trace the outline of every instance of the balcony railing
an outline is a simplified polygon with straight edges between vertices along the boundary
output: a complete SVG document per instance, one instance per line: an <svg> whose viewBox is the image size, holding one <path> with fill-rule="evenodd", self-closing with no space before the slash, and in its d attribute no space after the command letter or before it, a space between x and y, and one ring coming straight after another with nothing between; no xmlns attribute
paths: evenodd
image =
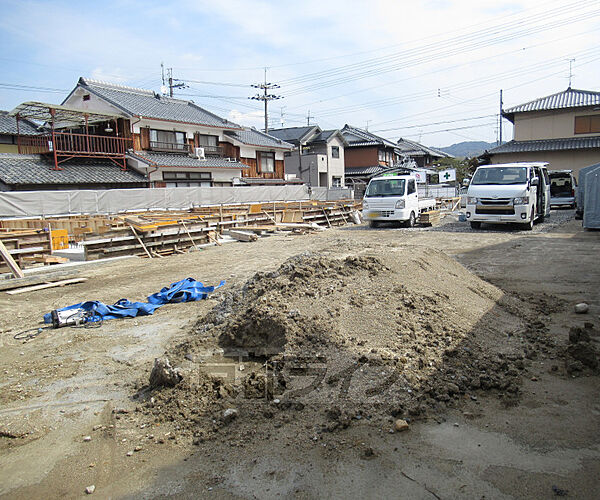
<svg viewBox="0 0 600 500"><path fill-rule="evenodd" d="M185 143L178 143L155 141L150 141L150 149L154 151L171 152L186 153L190 153L191 149L189 145Z"/></svg>
<svg viewBox="0 0 600 500"><path fill-rule="evenodd" d="M200 145L199 147L203 148L205 156L214 157L223 157L224 155L224 148L219 146Z"/></svg>
<svg viewBox="0 0 600 500"><path fill-rule="evenodd" d="M51 134L34 136L20 136L18 139L19 152L23 154L37 154L50 153L54 152L65 155L81 156L92 157L96 156L101 157L113 156L120 157L124 156L131 144L131 140L126 138L109 136L102 136L61 132L55 132L53 141Z"/></svg>

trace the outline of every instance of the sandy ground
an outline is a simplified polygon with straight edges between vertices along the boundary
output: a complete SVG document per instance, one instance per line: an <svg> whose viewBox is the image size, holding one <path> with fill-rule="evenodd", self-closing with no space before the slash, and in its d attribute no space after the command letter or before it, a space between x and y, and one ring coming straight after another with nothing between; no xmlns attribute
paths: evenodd
<svg viewBox="0 0 600 500"><path fill-rule="evenodd" d="M217 498L332 497L474 498L548 498L565 494L575 498L596 498L600 480L600 410L598 376L587 372L575 378L565 371L563 354L571 327L591 323L595 332L600 331L600 233L582 230L570 211L560 211L529 233L491 226L475 232L456 222L430 229L347 227L307 236L271 236L250 244L235 243L195 253L154 260L128 259L81 271L87 283L0 298L0 494L8 498L80 498L87 486L95 485L94 496L145 498L213 496ZM393 433L366 417L335 433L315 435L312 428L300 433L298 423L306 423L301 411L281 415L283 426L261 419L252 429L241 419L218 431L218 437L192 444L170 426L149 422L133 397L148 374L154 358L188 340L198 321L217 304L217 297L201 302L163 306L152 317L107 321L101 327L46 330L27 342L13 340L14 333L38 326L43 312L93 298L110 304L123 297L139 300L188 275L211 285L225 278L228 288L240 287L258 271L275 271L286 259L305 252L330 256L369 253L389 258L390 248L407 252L444 252L495 289L537 311L540 328L552 337L553 348L536 345L540 350L526 358L518 402L509 405L495 394L465 393L461 399L412 422L408 432ZM480 313L478 325L496 325L504 312L493 307ZM583 300L591 305L588 315L575 315L572 306ZM491 352L500 347L491 338L487 347ZM437 270L431 270L433 284L439 277Z"/></svg>

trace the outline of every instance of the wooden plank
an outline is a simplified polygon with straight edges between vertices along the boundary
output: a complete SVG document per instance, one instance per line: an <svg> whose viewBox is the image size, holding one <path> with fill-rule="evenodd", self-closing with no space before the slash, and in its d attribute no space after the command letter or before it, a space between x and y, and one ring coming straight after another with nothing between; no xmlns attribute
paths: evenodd
<svg viewBox="0 0 600 500"><path fill-rule="evenodd" d="M153 258L151 254L146 247L143 242L140 238L135 230L131 224L130 226L131 230L144 250L149 258L151 259Z"/></svg>
<svg viewBox="0 0 600 500"><path fill-rule="evenodd" d="M223 233L226 234L234 238L239 241L249 242L254 241L258 239L257 235L253 233L230 229Z"/></svg>
<svg viewBox="0 0 600 500"><path fill-rule="evenodd" d="M0 254L9 267L16 278L23 278L24 276L23 272L13 258L2 242L0 240Z"/></svg>
<svg viewBox="0 0 600 500"><path fill-rule="evenodd" d="M79 283L87 281L87 278L76 278L64 280L32 286L25 287L7 291L5 293L12 295L20 294L27 292L40 290L48 288L63 286L70 284Z"/></svg>
<svg viewBox="0 0 600 500"><path fill-rule="evenodd" d="M195 249L195 250L199 250L198 246L196 244L187 228L187 227L184 221L182 220L181 219L181 223L187 234L191 242Z"/></svg>

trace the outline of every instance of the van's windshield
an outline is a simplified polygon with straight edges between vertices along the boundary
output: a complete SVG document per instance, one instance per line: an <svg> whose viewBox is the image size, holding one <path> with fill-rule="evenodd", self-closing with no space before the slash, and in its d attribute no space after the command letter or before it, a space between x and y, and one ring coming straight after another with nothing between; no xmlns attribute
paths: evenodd
<svg viewBox="0 0 600 500"><path fill-rule="evenodd" d="M470 185L476 185L497 184L501 185L514 184L523 184L527 182L527 167L487 167L477 169L471 181Z"/></svg>
<svg viewBox="0 0 600 500"><path fill-rule="evenodd" d="M365 195L367 197L377 197L400 196L404 196L405 186L405 179L382 179L378 180L372 180L368 186Z"/></svg>

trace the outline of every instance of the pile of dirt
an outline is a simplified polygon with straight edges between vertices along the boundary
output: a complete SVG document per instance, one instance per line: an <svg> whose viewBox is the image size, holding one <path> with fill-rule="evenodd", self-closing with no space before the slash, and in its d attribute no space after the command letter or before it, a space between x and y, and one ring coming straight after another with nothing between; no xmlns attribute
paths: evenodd
<svg viewBox="0 0 600 500"><path fill-rule="evenodd" d="M569 344L566 349L565 356L565 368L568 373L573 376L579 376L585 374L600 373L599 353L594 343L595 338L598 334L593 327L592 323L586 322L583 327L575 326L570 329L569 334Z"/></svg>
<svg viewBox="0 0 600 500"><path fill-rule="evenodd" d="M199 321L187 340L167 353L172 364L179 367L184 380L174 387L157 389L141 396L140 412L151 420L174 423L178 434L198 442L227 428L229 438L236 443L255 435L258 423L268 421L270 426L297 425L302 435L333 431L361 421L392 430L394 419L424 418L468 400L476 400L480 392L491 392L510 406L518 401L522 376L529 362L527 350L536 351L546 340L543 325L536 324L537 307L531 307L475 276L441 252L418 247L399 247L368 255L349 255L341 258L305 253L285 261L275 272L258 273L240 289L222 293L218 305ZM216 353L223 358L218 365L219 377L207 374ZM223 412L236 408L235 425ZM549 306L534 304L540 309Z"/></svg>

